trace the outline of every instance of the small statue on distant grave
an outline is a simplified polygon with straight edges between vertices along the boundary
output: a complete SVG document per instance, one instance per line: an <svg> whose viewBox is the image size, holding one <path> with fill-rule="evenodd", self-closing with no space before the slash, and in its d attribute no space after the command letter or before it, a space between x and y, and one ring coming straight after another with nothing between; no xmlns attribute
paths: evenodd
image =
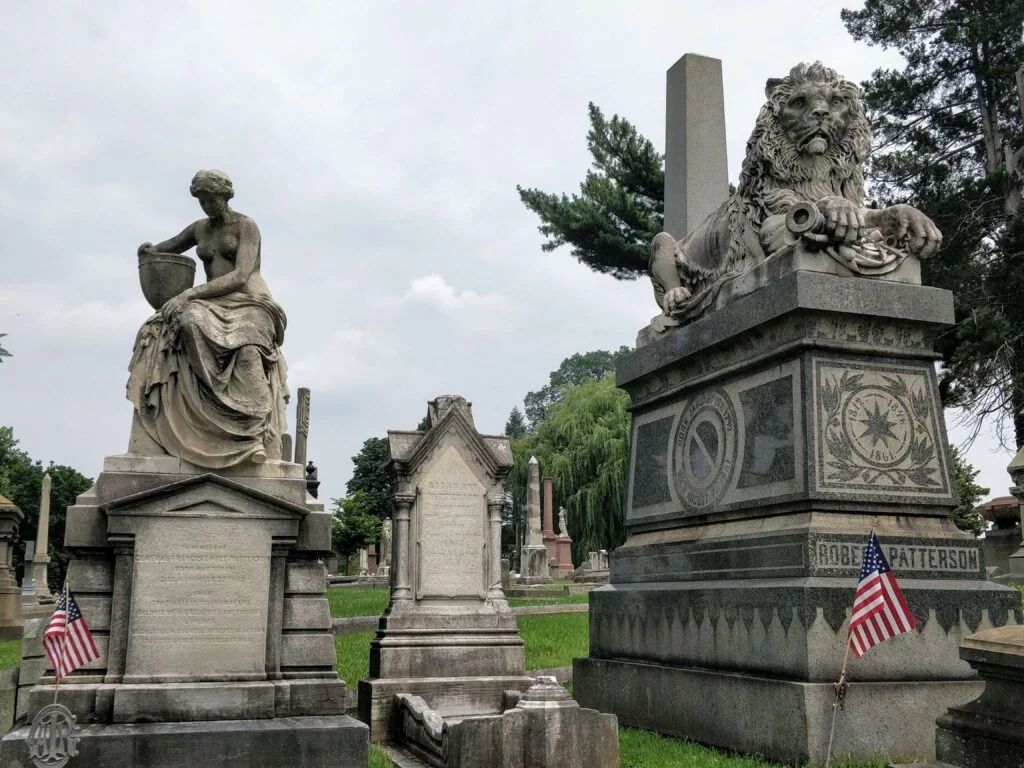
<svg viewBox="0 0 1024 768"><path fill-rule="evenodd" d="M566 517L566 510L564 506L560 506L558 519L559 523L559 531L562 536L568 536L567 524Z"/></svg>
<svg viewBox="0 0 1024 768"><path fill-rule="evenodd" d="M821 63L795 65L787 77L767 80L766 98L749 140L736 192L680 242L664 231L653 240L650 264L656 299L664 314L656 325L658 330L698 316L710 308L724 283L744 273L787 248L800 247L825 254L856 275L879 276L897 269L907 255L926 257L941 244L941 233L926 215L906 204L880 209L865 209L863 167L871 143L858 87Z"/></svg>
<svg viewBox="0 0 1024 768"><path fill-rule="evenodd" d="M280 350L286 325L286 314L273 299L261 275L261 235L254 221L228 207L234 192L230 178L219 170L202 170L194 175L190 190L207 216L187 226L181 233L159 244L143 243L138 249L143 293L158 312L145 322L137 335L126 393L136 409L131 450L172 454L204 468L225 468L249 461L257 463L280 458L280 437L285 431L286 365ZM194 262L181 254L194 246L205 269L207 283L192 287Z"/></svg>

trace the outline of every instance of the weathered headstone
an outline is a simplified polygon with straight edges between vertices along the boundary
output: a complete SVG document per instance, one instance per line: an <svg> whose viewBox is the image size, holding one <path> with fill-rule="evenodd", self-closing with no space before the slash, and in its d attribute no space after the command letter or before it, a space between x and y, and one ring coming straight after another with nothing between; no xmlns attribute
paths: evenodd
<svg viewBox="0 0 1024 768"><path fill-rule="evenodd" d="M32 565L34 557L35 547L35 541L25 541L24 559L23 562L24 568L21 591L21 605L23 614L27 619L30 614L37 612L38 606L32 573Z"/></svg>
<svg viewBox="0 0 1024 768"><path fill-rule="evenodd" d="M581 703L619 714L619 722L785 761L822 763L829 741L834 684L843 665L849 617L867 535L873 527L918 623L918 631L894 638L849 664L846 705L835 734L834 755L933 758L935 718L951 704L974 699L980 688L975 672L958 655L959 642L979 629L1021 623L1018 594L985 580L979 543L949 521L955 500L935 371L933 337L954 321L950 292L920 285L919 259L941 239L929 219L910 207L879 212L863 208L862 161L870 143L861 110L842 109L860 98L856 87L819 63L795 67L786 78L770 80L744 168L749 177L699 233L740 233L723 239L677 244L678 295L695 299L671 327L619 362L616 381L631 397L632 425L625 543L611 554L611 584L590 593L590 657L574 663L574 694ZM850 242L822 212L838 207L865 217L865 226ZM792 182L780 140L815 174L813 182ZM836 137L858 142L859 152L814 162L836 145ZM901 240L892 216L914 229L914 237ZM844 198L819 197L821 189L840 190ZM757 141L774 129L777 142ZM797 124L811 139L794 139Z"/></svg>
<svg viewBox="0 0 1024 768"><path fill-rule="evenodd" d="M34 558L32 562L32 577L36 598L39 603L53 603L54 599L50 592L48 581L48 568L50 561L48 554L48 542L50 509L52 482L49 473L45 473L42 479L39 514Z"/></svg>
<svg viewBox="0 0 1024 768"><path fill-rule="evenodd" d="M18 539L18 532L24 516L20 509L11 501L0 494L0 639L21 638L24 624L21 611L21 591L17 584L12 559L15 545Z"/></svg>
<svg viewBox="0 0 1024 768"><path fill-rule="evenodd" d="M528 468L528 522L526 543L521 549L521 572L519 583L525 585L549 584L552 580L549 570L550 555L543 539L541 501L541 484L538 461L535 457L531 457Z"/></svg>
<svg viewBox="0 0 1024 768"><path fill-rule="evenodd" d="M475 428L469 402L458 396L441 396L429 403L426 431L388 431L390 457L398 477L393 532L393 560L390 604L371 647L370 678L359 682L359 718L369 724L373 742L390 739L394 698L399 692L423 698L441 717L499 712L504 690L524 690L533 680L525 676L523 648L515 619L501 588L500 552L501 510L504 503L504 480L513 463L507 436L480 435Z"/></svg>

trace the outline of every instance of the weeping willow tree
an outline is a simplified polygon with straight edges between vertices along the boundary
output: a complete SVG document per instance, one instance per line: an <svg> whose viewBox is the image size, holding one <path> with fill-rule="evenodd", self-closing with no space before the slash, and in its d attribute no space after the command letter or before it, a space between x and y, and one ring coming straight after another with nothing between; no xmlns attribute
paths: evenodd
<svg viewBox="0 0 1024 768"><path fill-rule="evenodd" d="M519 509L525 504L529 457L536 455L543 475L552 476L555 507L566 507L568 531L573 540L572 550L574 562L580 563L589 551L615 548L625 540L624 524L629 436L628 395L614 386L614 377L610 375L605 378L566 388L560 400L549 408L536 430L523 438L512 442L515 465L507 484Z"/></svg>

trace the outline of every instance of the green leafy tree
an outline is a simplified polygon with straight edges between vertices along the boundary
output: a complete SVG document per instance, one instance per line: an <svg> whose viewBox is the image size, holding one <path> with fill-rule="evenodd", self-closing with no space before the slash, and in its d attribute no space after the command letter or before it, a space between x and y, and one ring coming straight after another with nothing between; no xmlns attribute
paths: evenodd
<svg viewBox="0 0 1024 768"><path fill-rule="evenodd" d="M393 515L394 509L393 497L396 490L397 479L394 470L388 464L388 438L371 437L365 440L358 454L352 458L354 465L353 474L346 486L347 494L350 498L362 493L360 504L366 513L382 520Z"/></svg>
<svg viewBox="0 0 1024 768"><path fill-rule="evenodd" d="M974 482L980 471L968 463L955 446L950 446L949 451L950 462L958 495L958 503L953 513L953 521L959 529L977 536L984 532L987 527L987 522L976 509L982 498L990 492L989 488L982 487Z"/></svg>
<svg viewBox="0 0 1024 768"><path fill-rule="evenodd" d="M0 494L11 500L25 514L20 530L20 539L13 554L13 562L18 578L23 578L25 541L36 539L43 474L47 472L51 475L51 488L48 553L51 559L48 574L48 581L51 591L58 591L63 583L71 553L63 547L67 507L73 505L77 497L91 487L92 481L73 468L51 463L45 467L19 448L11 427L0 427Z"/></svg>
<svg viewBox="0 0 1024 768"><path fill-rule="evenodd" d="M1024 308L1019 300L1024 262L1024 226L1019 219L1024 152L1017 70L1024 61L1024 3L1013 0L867 0L861 10L843 10L842 20L855 39L899 52L906 62L902 69L876 69L862 92L876 141L869 171L872 193L886 203L910 202L933 218L945 236L942 249L923 264L924 282L953 290L959 325L939 339L945 364L941 381L945 404L965 408L972 414L975 434L984 421L997 416L1001 430L1012 424L1018 447L1024 440Z"/></svg>
<svg viewBox="0 0 1024 768"><path fill-rule="evenodd" d="M519 439L525 436L528 430L527 424L522 412L516 405L511 411L505 426L504 434L513 439Z"/></svg>
<svg viewBox="0 0 1024 768"><path fill-rule="evenodd" d="M579 195L552 194L517 186L521 201L541 219L540 231L548 240L542 246L543 251L551 251L568 244L573 256L594 270L621 279L632 279L647 274L651 240L663 229L664 207L664 181L663 158L651 142L640 134L632 124L616 115L609 121L594 103L588 105L590 124L586 143L594 161L581 186Z"/></svg>
<svg viewBox="0 0 1024 768"><path fill-rule="evenodd" d="M536 391L529 392L524 398L526 416L534 429L544 419L546 410L561 399L566 388L590 381L599 380L614 372L617 361L631 351L629 347L623 346L614 352L603 350L575 354L563 360L558 369L550 373L548 384Z"/></svg>
<svg viewBox="0 0 1024 768"><path fill-rule="evenodd" d="M333 499L332 542L332 549L345 563L344 569L347 574L350 570L350 558L361 549L379 542L382 529L382 520L376 515L375 500L365 491L357 490L345 499Z"/></svg>
<svg viewBox="0 0 1024 768"><path fill-rule="evenodd" d="M542 422L529 435L512 443L515 464L509 479L509 488L515 498L525 500L529 458L536 455L544 474L552 477L556 504L566 507L568 528L573 541L572 547L574 562L581 562L588 551L614 548L625 540L624 522L629 442L628 395L615 387L614 377L610 375L598 380L565 387L559 401L551 406Z"/></svg>

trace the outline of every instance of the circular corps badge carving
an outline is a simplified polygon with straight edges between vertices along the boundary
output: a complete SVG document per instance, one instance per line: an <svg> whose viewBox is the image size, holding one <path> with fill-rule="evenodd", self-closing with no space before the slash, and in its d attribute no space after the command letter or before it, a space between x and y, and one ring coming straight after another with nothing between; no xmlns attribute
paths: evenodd
<svg viewBox="0 0 1024 768"><path fill-rule="evenodd" d="M71 758L78 755L78 746L79 737L75 734L76 726L76 717L66 706L54 703L43 707L32 720L27 740L30 756L37 768L61 768L67 764Z"/></svg>
<svg viewBox="0 0 1024 768"><path fill-rule="evenodd" d="M735 409L729 396L722 389L712 389L700 393L689 402L679 418L673 443L672 470L676 492L685 507L694 510L702 510L717 503L728 490L737 461L737 433L738 426Z"/></svg>

